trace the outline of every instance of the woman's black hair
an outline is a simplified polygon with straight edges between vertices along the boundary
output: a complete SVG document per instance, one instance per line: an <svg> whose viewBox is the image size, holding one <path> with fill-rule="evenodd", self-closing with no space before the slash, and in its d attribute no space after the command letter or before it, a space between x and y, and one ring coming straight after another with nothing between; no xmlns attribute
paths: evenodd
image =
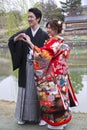
<svg viewBox="0 0 87 130"><path fill-rule="evenodd" d="M47 22L46 26L47 28L49 24L50 26L53 30L57 30L58 35L60 32L61 34L62 28L62 21L58 20L54 20Z"/></svg>

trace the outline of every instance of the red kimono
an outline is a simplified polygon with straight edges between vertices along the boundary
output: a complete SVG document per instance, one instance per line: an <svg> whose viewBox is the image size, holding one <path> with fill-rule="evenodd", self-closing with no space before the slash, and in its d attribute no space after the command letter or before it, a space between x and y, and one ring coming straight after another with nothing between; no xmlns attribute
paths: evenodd
<svg viewBox="0 0 87 130"><path fill-rule="evenodd" d="M70 50L69 46L65 44L64 45L64 40L63 38L59 36L55 36L45 43L44 47L40 48L34 46L34 60L35 78L35 85L37 88L38 95L40 102L41 116L44 121L53 126L57 126L68 123L71 120L72 116L69 107L76 106L78 103L73 89L69 78L68 71L68 66L66 60L68 57Z"/></svg>

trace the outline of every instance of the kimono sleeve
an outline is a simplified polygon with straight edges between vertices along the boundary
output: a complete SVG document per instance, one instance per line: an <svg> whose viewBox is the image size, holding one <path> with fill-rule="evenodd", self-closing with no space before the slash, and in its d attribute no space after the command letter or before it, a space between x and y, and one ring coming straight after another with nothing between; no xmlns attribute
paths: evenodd
<svg viewBox="0 0 87 130"><path fill-rule="evenodd" d="M62 39L61 41L55 38L53 38L49 40L44 46L45 47L39 48L36 46L34 46L34 51L36 51L40 56L48 59L52 59L52 57L54 57L60 49L62 44L63 44L64 41Z"/></svg>
<svg viewBox="0 0 87 130"><path fill-rule="evenodd" d="M15 44L13 38L14 40L14 36L12 36L8 41L8 45L11 55L12 60L13 70L15 70L20 67L22 58L22 44L19 42L15 42Z"/></svg>

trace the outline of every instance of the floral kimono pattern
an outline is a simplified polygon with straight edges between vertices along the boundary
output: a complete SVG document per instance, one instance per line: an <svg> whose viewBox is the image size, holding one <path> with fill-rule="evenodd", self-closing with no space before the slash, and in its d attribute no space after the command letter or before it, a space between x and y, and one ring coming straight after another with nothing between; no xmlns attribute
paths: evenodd
<svg viewBox="0 0 87 130"><path fill-rule="evenodd" d="M40 102L41 116L43 120L44 120L51 125L56 126L58 126L67 123L71 120L72 116L69 107L72 106L76 106L77 104L78 103L75 95L69 78L68 71L68 66L66 60L68 57L70 50L69 46L65 44L64 45L64 40L62 37L58 36L52 38L48 41L46 43L43 48L39 48L35 46L34 47L34 60L35 78L35 86L37 87L37 91Z"/></svg>

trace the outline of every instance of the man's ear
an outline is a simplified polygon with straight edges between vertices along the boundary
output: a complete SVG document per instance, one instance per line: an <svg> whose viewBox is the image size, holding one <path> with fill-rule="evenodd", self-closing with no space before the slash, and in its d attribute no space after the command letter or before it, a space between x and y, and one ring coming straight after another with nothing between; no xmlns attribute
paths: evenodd
<svg viewBox="0 0 87 130"><path fill-rule="evenodd" d="M40 23L40 18L37 19L38 23Z"/></svg>

